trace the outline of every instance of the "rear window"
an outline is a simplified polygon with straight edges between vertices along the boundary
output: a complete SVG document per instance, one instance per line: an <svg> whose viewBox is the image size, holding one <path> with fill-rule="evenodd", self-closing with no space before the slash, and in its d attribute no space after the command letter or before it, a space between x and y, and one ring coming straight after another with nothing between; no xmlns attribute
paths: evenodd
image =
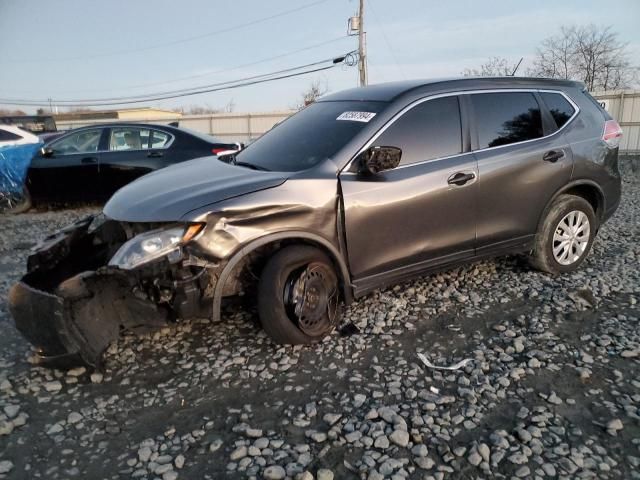
<svg viewBox="0 0 640 480"><path fill-rule="evenodd" d="M533 93L525 92L494 93L472 94L471 97L478 134L479 149L502 146L543 137L543 132L540 108Z"/></svg>
<svg viewBox="0 0 640 480"><path fill-rule="evenodd" d="M564 96L558 93L553 93L543 92L539 94L542 98L544 103L554 119L558 129L565 125L575 112L574 108Z"/></svg>
<svg viewBox="0 0 640 480"><path fill-rule="evenodd" d="M382 102L343 101L330 102L313 103L269 131L237 155L237 161L249 163L268 170L277 171L298 171L308 169L333 156L350 140L366 126L370 120L387 105Z"/></svg>

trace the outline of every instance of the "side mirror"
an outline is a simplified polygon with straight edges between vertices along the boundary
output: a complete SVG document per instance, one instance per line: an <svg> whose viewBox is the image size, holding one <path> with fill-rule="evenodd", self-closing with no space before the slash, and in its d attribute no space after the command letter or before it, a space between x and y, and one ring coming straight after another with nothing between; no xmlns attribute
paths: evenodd
<svg viewBox="0 0 640 480"><path fill-rule="evenodd" d="M54 155L54 151L52 148L48 147L42 147L40 150L41 156L45 158L49 158L53 156Z"/></svg>
<svg viewBox="0 0 640 480"><path fill-rule="evenodd" d="M360 154L359 163L359 173L376 174L380 172L396 168L400 163L402 152L401 148L389 146L372 146Z"/></svg>

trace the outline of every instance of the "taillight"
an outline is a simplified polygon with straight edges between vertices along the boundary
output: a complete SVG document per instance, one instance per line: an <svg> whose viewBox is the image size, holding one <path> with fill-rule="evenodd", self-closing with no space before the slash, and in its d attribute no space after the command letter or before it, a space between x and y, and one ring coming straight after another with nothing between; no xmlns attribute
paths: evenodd
<svg viewBox="0 0 640 480"><path fill-rule="evenodd" d="M602 138L609 146L613 147L617 147L623 134L623 132L617 121L613 120L609 120L605 122Z"/></svg>
<svg viewBox="0 0 640 480"><path fill-rule="evenodd" d="M213 154L216 155L217 155L228 150L229 149L223 148L213 148L212 151Z"/></svg>

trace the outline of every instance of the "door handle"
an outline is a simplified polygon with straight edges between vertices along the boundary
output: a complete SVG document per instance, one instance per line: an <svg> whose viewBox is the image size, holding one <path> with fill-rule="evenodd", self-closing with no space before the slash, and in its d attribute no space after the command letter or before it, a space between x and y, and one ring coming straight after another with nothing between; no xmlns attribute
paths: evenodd
<svg viewBox="0 0 640 480"><path fill-rule="evenodd" d="M81 163L84 164L93 164L98 162L98 159L95 157L84 157L86 158L82 158Z"/></svg>
<svg viewBox="0 0 640 480"><path fill-rule="evenodd" d="M543 160L546 161L553 163L563 158L565 155L564 151L560 150L553 150L546 152L543 156Z"/></svg>
<svg viewBox="0 0 640 480"><path fill-rule="evenodd" d="M474 173L467 173L459 172L452 175L448 178L448 185L456 185L461 186L476 178Z"/></svg>
<svg viewBox="0 0 640 480"><path fill-rule="evenodd" d="M163 153L161 152L149 152L147 155L147 157L152 158L159 158L163 156Z"/></svg>

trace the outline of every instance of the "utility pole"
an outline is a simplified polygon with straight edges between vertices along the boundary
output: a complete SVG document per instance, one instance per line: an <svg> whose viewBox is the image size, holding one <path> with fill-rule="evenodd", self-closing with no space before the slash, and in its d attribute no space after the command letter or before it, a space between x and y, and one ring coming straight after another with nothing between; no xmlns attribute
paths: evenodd
<svg viewBox="0 0 640 480"><path fill-rule="evenodd" d="M364 4L365 0L359 0L358 27L358 35L359 73L359 78L360 86L367 86L367 75L366 52L366 34L364 31Z"/></svg>

